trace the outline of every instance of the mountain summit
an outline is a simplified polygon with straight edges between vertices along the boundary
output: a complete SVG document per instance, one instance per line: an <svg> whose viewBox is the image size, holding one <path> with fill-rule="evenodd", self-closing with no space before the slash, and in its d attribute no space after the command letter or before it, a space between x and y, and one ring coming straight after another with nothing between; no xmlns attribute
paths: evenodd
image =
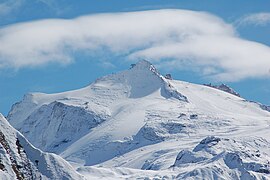
<svg viewBox="0 0 270 180"><path fill-rule="evenodd" d="M242 98L215 88L164 78L150 62L143 60L135 64L128 70L102 77L86 87L78 90L54 94L35 93L26 95L23 100L14 105L8 116L8 121L35 145L42 150L56 153L73 164L79 172L86 176L93 176L104 177L104 174L110 174L112 178L152 178L157 177L171 179L175 178L182 179L188 178L211 179L218 177L222 179L236 179L269 178L270 144L268 140L269 135L270 112L266 111L257 103L249 102Z"/></svg>

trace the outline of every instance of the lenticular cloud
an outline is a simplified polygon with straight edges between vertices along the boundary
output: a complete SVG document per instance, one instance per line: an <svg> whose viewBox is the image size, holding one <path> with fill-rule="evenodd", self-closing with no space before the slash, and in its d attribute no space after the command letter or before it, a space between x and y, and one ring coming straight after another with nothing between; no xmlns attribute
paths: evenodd
<svg viewBox="0 0 270 180"><path fill-rule="evenodd" d="M117 56L126 56L127 59L134 60L145 58L153 62L162 66L169 66L172 68L178 68L199 69L199 72L207 76L229 81L242 79L252 77L264 77L269 76L270 60L270 49L268 46L255 42L245 40L238 37L233 26L225 22L221 19L208 13L183 10L159 10L119 13L99 14L79 17L72 19L49 19L11 25L0 29L0 68L8 67L19 68L33 66L40 66L52 62L67 64L74 61L73 54L77 52L85 51L93 55L107 53ZM112 58L112 62L117 58Z"/></svg>

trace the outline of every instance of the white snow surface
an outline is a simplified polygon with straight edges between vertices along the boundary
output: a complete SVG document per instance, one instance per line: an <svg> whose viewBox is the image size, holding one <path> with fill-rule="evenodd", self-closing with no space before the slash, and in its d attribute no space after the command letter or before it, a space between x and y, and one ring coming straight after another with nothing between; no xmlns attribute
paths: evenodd
<svg viewBox="0 0 270 180"><path fill-rule="evenodd" d="M0 179L2 180L6 179L10 180L17 179L68 179L86 179L75 170L71 165L59 156L54 154L49 153L45 153L35 148L25 139L23 135L9 125L8 121L0 113Z"/></svg>
<svg viewBox="0 0 270 180"><path fill-rule="evenodd" d="M167 179L270 179L270 112L263 110L259 104L247 101L242 98L217 89L176 80L165 79L149 62L142 60L130 69L125 71L100 78L88 86L78 90L54 94L34 93L26 95L21 102L14 104L7 118L9 122L18 130L34 145L44 151L53 152L61 156L72 164L77 171L90 179L142 179L146 178Z"/></svg>

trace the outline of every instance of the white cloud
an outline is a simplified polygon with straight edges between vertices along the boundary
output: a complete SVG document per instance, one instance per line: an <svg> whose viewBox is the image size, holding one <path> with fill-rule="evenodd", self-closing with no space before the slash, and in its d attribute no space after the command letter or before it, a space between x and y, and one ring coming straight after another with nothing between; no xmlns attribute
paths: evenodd
<svg viewBox="0 0 270 180"><path fill-rule="evenodd" d="M132 60L144 58L148 59L158 65L166 66L172 68L186 68L199 70L202 74L223 80L232 81L250 77L264 77L269 76L270 61L270 49L268 46L239 38L233 27L217 17L207 13L182 10L156 10L150 11L90 15L68 20L62 19L55 19L43 20L26 23L16 24L0 29L0 67L10 67L19 68L23 67L44 65L50 62L58 62L63 64L70 63L73 59L74 52L105 53L111 53L115 55L126 56Z"/></svg>
<svg viewBox="0 0 270 180"><path fill-rule="evenodd" d="M252 25L263 26L269 24L270 24L270 13L263 12L261 13L256 13L245 16L239 19L237 22L238 25Z"/></svg>

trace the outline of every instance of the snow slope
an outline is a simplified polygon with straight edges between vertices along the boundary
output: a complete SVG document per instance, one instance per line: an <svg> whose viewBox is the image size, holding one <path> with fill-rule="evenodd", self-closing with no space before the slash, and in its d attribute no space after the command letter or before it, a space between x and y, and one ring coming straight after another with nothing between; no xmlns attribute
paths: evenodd
<svg viewBox="0 0 270 180"><path fill-rule="evenodd" d="M165 78L148 61L140 61L135 66L128 70L100 78L87 87L78 90L55 94L34 93L26 95L22 101L14 105L8 116L8 121L36 146L44 151L55 152L71 163L78 171L86 176L101 178L142 178L146 177L153 178L181 178L222 179L250 179L255 178L260 179L269 178L269 140L270 112L266 111L260 104L251 102L229 93L214 88ZM207 148L194 149L211 137L221 140L214 146ZM260 151L260 157L251 157L256 151ZM184 153L185 160L178 158Z"/></svg>
<svg viewBox="0 0 270 180"><path fill-rule="evenodd" d="M21 134L11 127L5 118L0 114L0 179L4 180L5 179L62 179L84 179L82 175L80 175L74 170L70 164L60 157L56 155L48 153L45 153L33 147Z"/></svg>

